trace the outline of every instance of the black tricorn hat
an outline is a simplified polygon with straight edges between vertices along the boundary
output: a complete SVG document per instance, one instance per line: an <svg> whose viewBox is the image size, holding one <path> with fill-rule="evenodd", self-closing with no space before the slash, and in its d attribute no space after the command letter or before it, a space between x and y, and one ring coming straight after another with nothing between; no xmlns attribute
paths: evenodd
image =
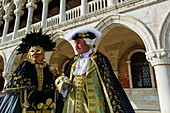
<svg viewBox="0 0 170 113"><path fill-rule="evenodd" d="M86 27L80 27L76 28L72 30L68 31L68 33L64 36L65 38L66 39L70 41L70 40L74 40L78 39L83 38L93 39L101 37L101 34L98 30Z"/></svg>
<svg viewBox="0 0 170 113"><path fill-rule="evenodd" d="M23 53L28 53L29 49L34 46L38 46L42 47L45 51L50 51L54 49L56 44L55 42L52 42L51 37L51 35L47 35L45 32L43 35L42 30L41 28L37 33L35 30L34 30L27 34L26 34L25 38L22 39L22 43L20 44L18 49L17 50L17 54L21 54L21 53L25 54Z"/></svg>

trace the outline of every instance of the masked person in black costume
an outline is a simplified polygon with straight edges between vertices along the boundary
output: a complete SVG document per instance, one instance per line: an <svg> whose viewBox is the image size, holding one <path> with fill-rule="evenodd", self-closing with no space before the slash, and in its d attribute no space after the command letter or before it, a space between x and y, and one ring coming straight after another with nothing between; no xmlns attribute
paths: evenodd
<svg viewBox="0 0 170 113"><path fill-rule="evenodd" d="M55 89L54 85L53 74L48 64L43 60L44 58L44 52L46 51L50 51L55 48L56 43L51 40L49 35L45 34L43 34L41 29L39 32L35 32L35 30L34 30L28 34L26 34L25 38L22 39L22 42L17 50L19 52L16 54L21 54L28 53L26 59L20 64L12 75L11 79L4 88L2 92L1 91L0 104L0 113L22 113L20 112L27 113L53 113L54 111L54 99Z"/></svg>

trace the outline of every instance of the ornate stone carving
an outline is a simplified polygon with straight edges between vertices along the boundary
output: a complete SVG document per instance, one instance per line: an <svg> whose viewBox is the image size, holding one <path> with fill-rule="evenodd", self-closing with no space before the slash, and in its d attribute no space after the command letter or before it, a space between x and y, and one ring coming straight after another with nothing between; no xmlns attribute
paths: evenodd
<svg viewBox="0 0 170 113"><path fill-rule="evenodd" d="M3 19L6 21L10 22L13 18L13 17L8 14L7 14L3 16Z"/></svg>
<svg viewBox="0 0 170 113"><path fill-rule="evenodd" d="M40 0L44 3L48 3L52 1L53 0Z"/></svg>
<svg viewBox="0 0 170 113"><path fill-rule="evenodd" d="M14 12L15 15L18 16L22 16L24 13L24 11L17 9L15 9Z"/></svg>
<svg viewBox="0 0 170 113"><path fill-rule="evenodd" d="M13 6L12 7L13 3L11 2L10 2L5 5L4 6L5 14L12 14L12 11L11 10Z"/></svg>
<svg viewBox="0 0 170 113"><path fill-rule="evenodd" d="M149 62L151 62L152 66L159 65L161 65L170 64L170 50L169 49L167 50L163 49L159 49L157 50L156 50L149 52L146 53L146 57Z"/></svg>
<svg viewBox="0 0 170 113"><path fill-rule="evenodd" d="M10 79L11 75L11 72L3 72L2 75L5 79Z"/></svg>
<svg viewBox="0 0 170 113"><path fill-rule="evenodd" d="M32 2L28 2L26 5L26 8L32 7L34 10L37 8L37 5Z"/></svg>

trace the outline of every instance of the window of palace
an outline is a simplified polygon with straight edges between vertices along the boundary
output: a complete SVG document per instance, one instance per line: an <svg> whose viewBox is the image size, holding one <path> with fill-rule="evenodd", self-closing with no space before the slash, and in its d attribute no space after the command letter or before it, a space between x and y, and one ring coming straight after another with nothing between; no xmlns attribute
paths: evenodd
<svg viewBox="0 0 170 113"><path fill-rule="evenodd" d="M132 51L130 54L129 54L127 62L128 66L129 79L130 83L130 88L154 88L155 86L153 72L152 66L150 64L147 60L146 58L145 51L141 49L140 49Z"/></svg>

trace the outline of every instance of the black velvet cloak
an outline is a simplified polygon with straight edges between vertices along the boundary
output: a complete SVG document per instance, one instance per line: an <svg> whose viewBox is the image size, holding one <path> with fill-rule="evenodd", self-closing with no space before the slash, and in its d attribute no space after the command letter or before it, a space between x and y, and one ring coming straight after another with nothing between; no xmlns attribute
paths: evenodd
<svg viewBox="0 0 170 113"><path fill-rule="evenodd" d="M21 113L23 108L22 108L23 106L22 105L24 101L23 96L24 98L23 90L26 89L27 89L27 95L31 94L28 98L29 103L34 103L35 106L40 103L45 103L48 98L51 98L54 103L54 95L55 89L53 77L53 74L50 72L49 67L46 63L46 65L43 69L43 73L44 77L43 82L43 87L42 91L38 91L37 89L38 83L37 76L37 72L35 66L35 64L32 64L30 60L25 60L20 64L12 75L12 77L11 79L6 86L3 91L0 95L0 113Z"/></svg>
<svg viewBox="0 0 170 113"><path fill-rule="evenodd" d="M119 112L120 113L135 113L133 108L132 107L130 102L121 85L117 79L114 73L110 63L106 56L105 56L99 52L95 52L97 53L92 53L90 57L94 58L93 60L95 61L97 65L101 76L106 88L113 111L115 113ZM74 63L78 56L74 56L73 58L69 60L65 67L64 74L69 77L70 76L70 72L72 64ZM106 85L107 83L107 87Z"/></svg>

